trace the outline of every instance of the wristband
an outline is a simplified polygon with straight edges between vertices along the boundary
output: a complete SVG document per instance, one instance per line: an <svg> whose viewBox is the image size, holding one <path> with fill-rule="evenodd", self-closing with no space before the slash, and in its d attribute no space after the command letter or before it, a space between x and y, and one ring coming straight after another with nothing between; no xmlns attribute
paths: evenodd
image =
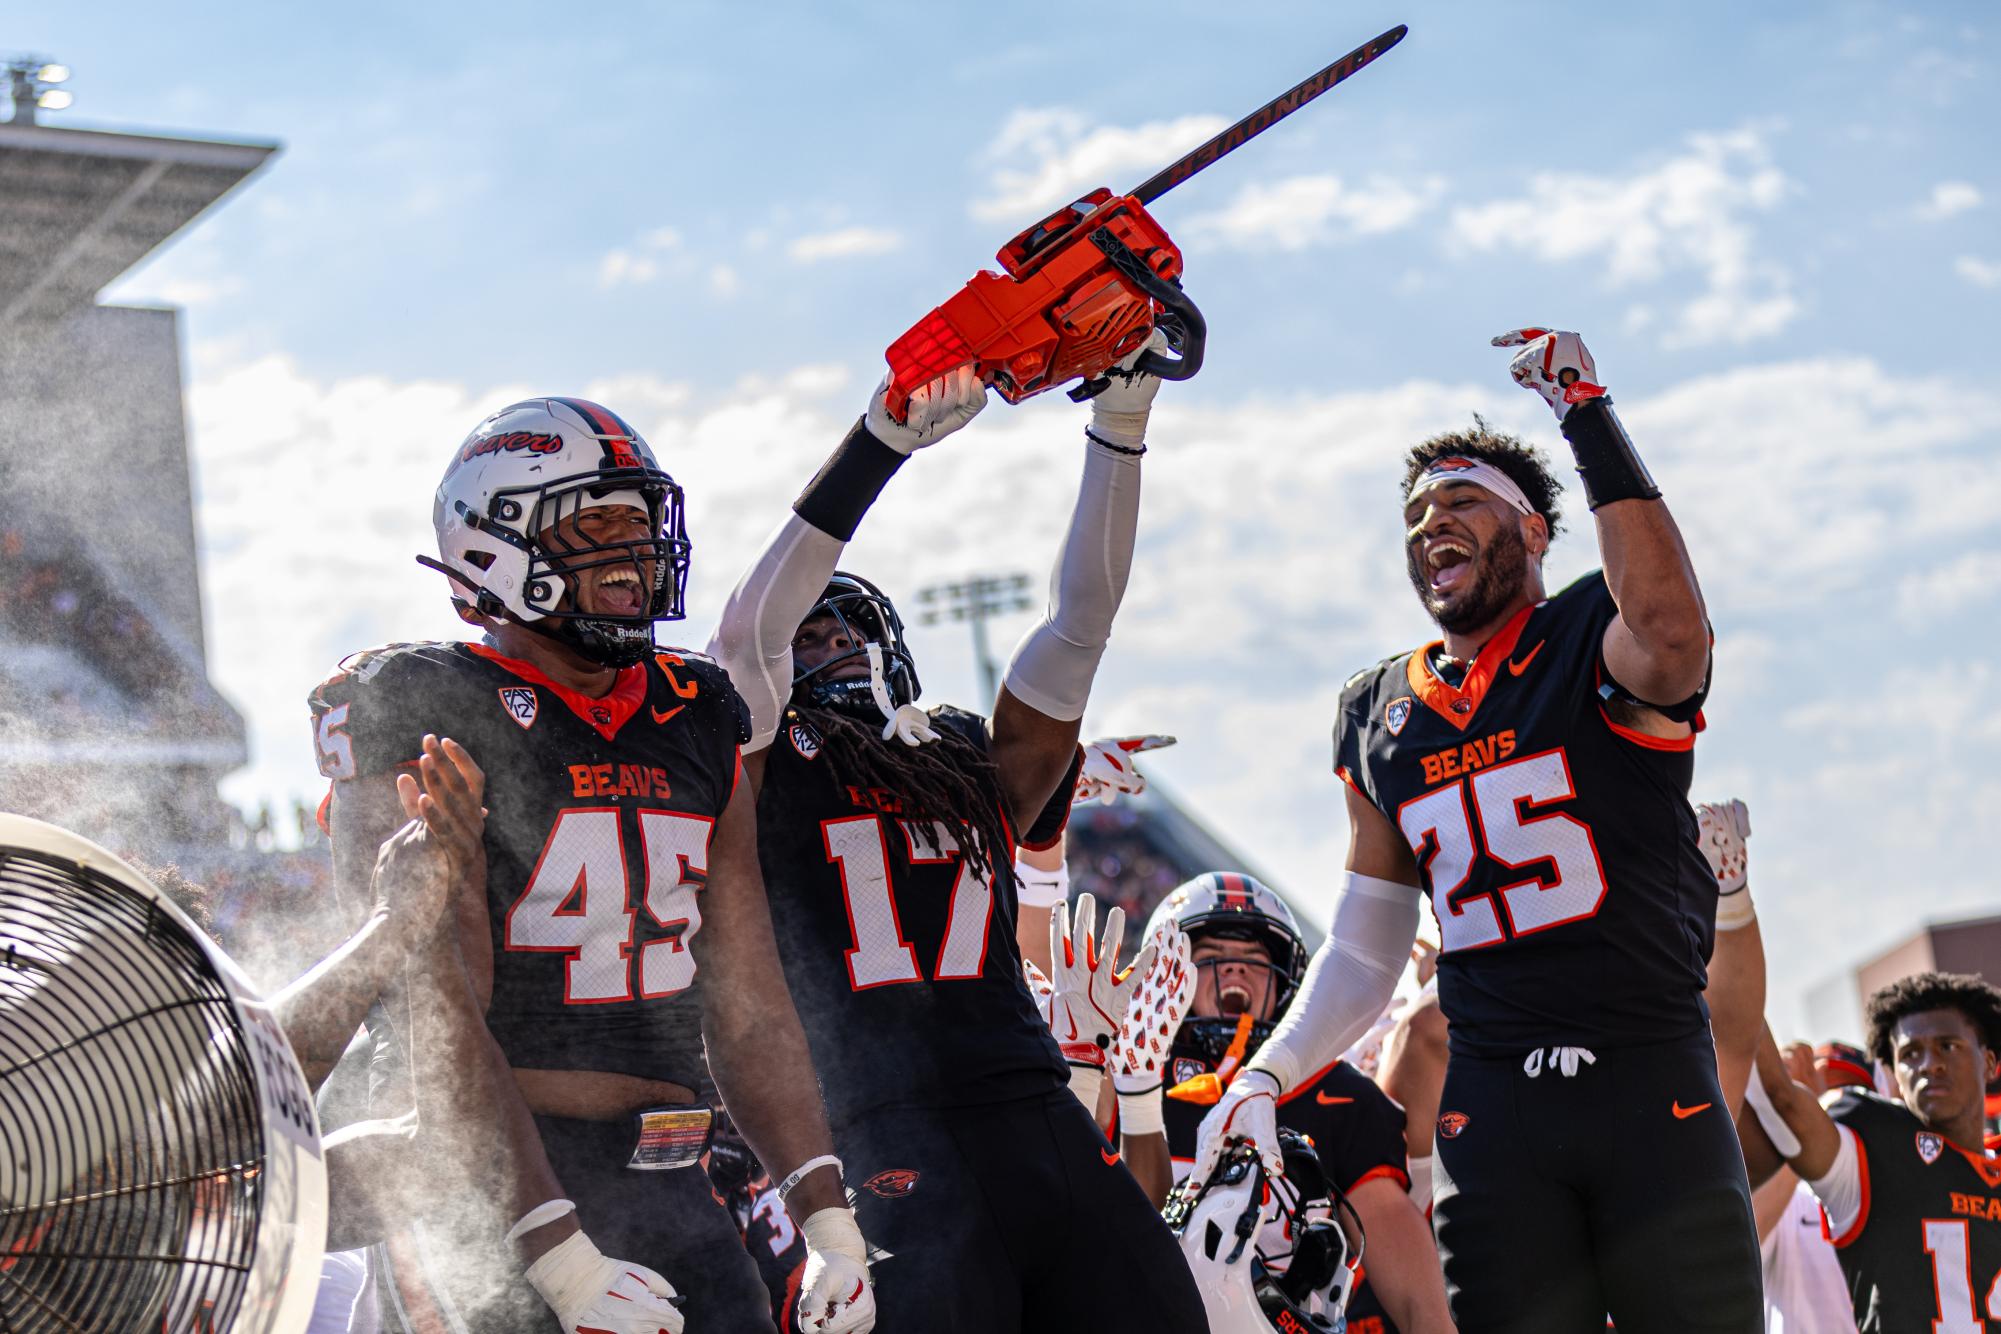
<svg viewBox="0 0 2001 1334"><path fill-rule="evenodd" d="M1733 931L1752 925L1756 919L1756 910L1747 884L1737 890L1721 893L1719 897L1714 927L1718 931Z"/></svg>
<svg viewBox="0 0 2001 1334"><path fill-rule="evenodd" d="M1150 1089L1139 1093L1118 1092L1117 1101L1120 1135L1137 1137L1153 1134L1164 1134L1164 1102L1161 1084L1156 1084Z"/></svg>
<svg viewBox="0 0 2001 1334"><path fill-rule="evenodd" d="M1574 404L1561 420L1561 429L1573 452L1589 508L1594 511L1609 503L1627 499L1659 499L1661 493L1637 455L1633 442L1611 409L1610 397L1598 397Z"/></svg>
<svg viewBox="0 0 2001 1334"><path fill-rule="evenodd" d="M1134 447L1129 447L1106 438L1088 426L1085 433L1090 442L1116 454L1132 457L1143 456L1147 451L1142 439Z"/></svg>
<svg viewBox="0 0 2001 1334"><path fill-rule="evenodd" d="M1083 1105L1087 1113L1095 1120L1104 1077L1102 1069L1071 1063L1068 1087Z"/></svg>
<svg viewBox="0 0 2001 1334"><path fill-rule="evenodd" d="M577 1211L574 1202L566 1199L553 1199L533 1208L511 1227L504 1238L511 1243L519 1240L527 1233L553 1222L566 1215Z"/></svg>
<svg viewBox="0 0 2001 1334"><path fill-rule="evenodd" d="M809 1175L823 1166L832 1166L838 1170L842 1169L841 1159L831 1154L824 1154L809 1159L793 1170L777 1187L777 1193L781 1202Z"/></svg>
<svg viewBox="0 0 2001 1334"><path fill-rule="evenodd" d="M793 511L814 527L844 542L852 539L861 519L895 472L908 458L868 433L865 424L859 420L795 501Z"/></svg>
<svg viewBox="0 0 2001 1334"><path fill-rule="evenodd" d="M1051 870L1034 867L1017 858L1014 867L1018 904L1023 907L1052 909L1058 904L1067 901L1070 887L1070 876L1066 862Z"/></svg>
<svg viewBox="0 0 2001 1334"><path fill-rule="evenodd" d="M1752 1109L1759 1124L1779 1154L1788 1161L1798 1156L1802 1148L1801 1142L1774 1106L1755 1066L1747 1083L1745 1101Z"/></svg>

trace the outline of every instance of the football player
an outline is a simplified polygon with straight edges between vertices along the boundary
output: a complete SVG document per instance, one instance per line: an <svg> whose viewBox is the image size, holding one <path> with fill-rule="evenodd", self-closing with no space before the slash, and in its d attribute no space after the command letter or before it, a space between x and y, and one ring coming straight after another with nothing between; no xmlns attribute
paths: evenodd
<svg viewBox="0 0 2001 1334"><path fill-rule="evenodd" d="M1407 573L1443 639L1360 672L1345 685L1333 731L1336 771L1346 784L1351 844L1328 938L1280 1026L1204 1121L1196 1171L1206 1176L1229 1137L1267 1146L1280 1098L1348 1045L1378 1016L1407 960L1424 894L1440 923L1439 994L1451 1046L1434 1171L1434 1220L1454 1316L1462 1330L1600 1331L1608 1310L1622 1331L1750 1331L1761 1318L1758 1251L1743 1165L1719 1083L1703 994L1719 888L1702 855L1687 792L1709 669L1710 633L1701 594L1677 529L1575 334L1526 328L1495 340L1522 347L1511 374L1549 402L1576 457L1606 568L1546 596L1541 563L1558 529L1558 485L1534 450L1481 424L1413 447L1403 489Z"/></svg>
<svg viewBox="0 0 2001 1334"><path fill-rule="evenodd" d="M1868 1051L1894 1078L1894 1098L1846 1085L1824 1107L1810 1088L1793 1081L1769 1035L1760 1050L1743 1132L1754 1179L1770 1175L1781 1156L1817 1196L1847 1284L1856 1327L1865 1334L1931 1330L1935 1334L1978 1334L2001 1329L2001 1164L1983 1147L1985 1087L1996 1076L2001 1043L2001 992L1978 976L1923 971L1874 992L1867 1003Z"/></svg>
<svg viewBox="0 0 2001 1334"><path fill-rule="evenodd" d="M1368 1240L1364 1273L1347 1306L1348 1329L1358 1334L1451 1330L1435 1246L1421 1212L1410 1199L1402 1111L1375 1084L1345 1061L1338 1060L1308 1075L1277 1102L1276 1123L1304 1135L1316 1147L1322 1168L1356 1210ZM1148 923L1147 940L1177 929L1188 936L1195 980L1186 1018L1175 1028L1167 1054L1166 1081L1177 1086L1253 1057L1296 994L1306 970L1307 953L1291 909L1268 886L1242 873L1207 873L1182 884L1158 905ZM1193 1165L1198 1126L1209 1104L1162 1094L1160 1077L1134 1088L1119 1076L1146 1059L1124 1031L1114 1057L1123 1151L1138 1156L1136 1140L1164 1132L1178 1182ZM1144 990L1136 1010L1146 1010Z"/></svg>
<svg viewBox="0 0 2001 1334"><path fill-rule="evenodd" d="M419 560L447 574L459 616L485 633L482 642L399 644L354 656L312 696L316 746L327 777L337 889L354 902L382 841L403 821L394 784L398 771L440 746L479 755L488 810L477 862L459 883L458 923L470 981L568 1199L552 1198L518 1218L508 1236L535 1240L580 1206L608 1245L677 1282L697 1330L772 1330L765 1288L698 1166L710 1115L696 1100L706 1069L760 1158L789 1170L828 1158L831 1147L801 1029L782 984L756 859L754 802L739 780L744 708L725 675L709 661L654 647L654 623L679 617L689 560L680 489L618 415L583 399L550 397L513 403L482 422L454 452L433 502L439 557ZM804 1280L809 1329L866 1329L872 1320L864 1246L835 1179L817 1174L791 1202L814 1248ZM571 1241L533 1282L574 1306L599 1270ZM482 1303L474 1327L532 1328L518 1289L471 1293L461 1281L457 1300ZM430 1272L452 1289L451 1223L432 1226ZM468 1158L487 1170L490 1149ZM501 1144L517 1157L535 1146Z"/></svg>
<svg viewBox="0 0 2001 1334"><path fill-rule="evenodd" d="M872 1242L886 1251L874 1268L883 1328L1006 1334L1025 1329L1201 1330L1202 1306L1170 1233L1066 1084L1066 1055L1080 1064L1079 1081L1101 1076L1114 1019L1089 1013L1061 1052L1028 997L1016 938L1015 845L1050 846L1062 832L1077 776L1079 721L1130 570L1153 376L1119 369L1095 400L1083 450L1083 482L1053 578L1048 613L1014 653L989 719L955 708L920 709L918 678L894 604L872 583L834 568L868 506L910 455L962 427L985 403L985 389L969 365L916 391L903 422L890 417L881 387L727 602L712 651L742 689L753 719L744 765L757 789L760 848L787 975L817 1059L845 1174ZM1143 1288L1105 1281L1106 1272L1147 1274Z"/></svg>

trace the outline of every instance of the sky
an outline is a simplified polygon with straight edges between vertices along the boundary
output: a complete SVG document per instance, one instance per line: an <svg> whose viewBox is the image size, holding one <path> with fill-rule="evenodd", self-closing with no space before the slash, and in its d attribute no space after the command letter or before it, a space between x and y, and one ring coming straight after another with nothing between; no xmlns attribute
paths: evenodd
<svg viewBox="0 0 2001 1334"><path fill-rule="evenodd" d="M1379 63L1156 204L1212 330L1203 373L1163 390L1153 418L1138 562L1085 730L1178 735L1147 768L1313 915L1323 915L1347 839L1327 735L1343 679L1433 635L1403 577L1396 484L1402 447L1480 414L1567 457L1547 408L1512 384L1489 335L1527 323L1578 329L1687 536L1719 637L1695 795L1746 799L1775 1019L1797 1027L1806 990L1920 924L1998 908L1983 828L2001 806L1998 603L2001 316L2001 24L1986 4L1619 7L1453 3L1150 4L1143 15L1012 21L991 6L607 4L553 18L540 4L157 7L117 1L13 16L4 42L73 65L76 105L53 123L281 140L281 157L104 299L181 306L212 675L250 719L253 761L224 787L241 804L318 796L303 698L345 653L381 642L456 634L440 582L410 559L430 547L429 496L455 443L489 411L529 392L583 392L632 419L686 489L695 552L688 621L661 638L699 646L742 567L867 398L886 346L1024 227L1089 187L1125 188L1331 59L1400 21L1411 35ZM1085 410L1056 395L1002 405L898 476L846 559L898 596L977 571L1046 573L1073 496ZM963 626L914 630L928 700L980 703ZM1573 484L1551 586L1597 565L1590 519ZM994 627L1003 647L1029 627L1022 614Z"/></svg>

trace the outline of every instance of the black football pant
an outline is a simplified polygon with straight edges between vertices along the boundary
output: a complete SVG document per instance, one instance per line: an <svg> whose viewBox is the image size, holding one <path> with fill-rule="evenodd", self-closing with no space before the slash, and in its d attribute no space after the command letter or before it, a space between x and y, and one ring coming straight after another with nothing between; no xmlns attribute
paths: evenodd
<svg viewBox="0 0 2001 1334"><path fill-rule="evenodd" d="M879 1334L1106 1334L1138 1330L1151 1334L1204 1334L1207 1324L1200 1296L1172 1234L1073 1094L1060 1090L1040 1097L969 1107L891 1110L872 1114L836 1138L863 1232L872 1246L891 1253L874 1264Z"/></svg>
<svg viewBox="0 0 2001 1334"><path fill-rule="evenodd" d="M1712 1043L1706 1035L1678 1043L1599 1051L1567 1078L1549 1050L1501 1061L1451 1056L1440 1105L1433 1218L1455 1321L1462 1334L1602 1334L1608 1313L1621 1334L1757 1334L1764 1329L1761 1260L1741 1151L1717 1081Z"/></svg>
<svg viewBox="0 0 2001 1334"><path fill-rule="evenodd" d="M770 1296L728 1210L715 1195L706 1171L699 1165L663 1171L636 1171L626 1168L635 1136L629 1122L600 1122L538 1116L535 1120L554 1173L576 1205L584 1231L603 1255L644 1265L663 1275L686 1300L680 1308L690 1330L708 1334L775 1334ZM561 1334L560 1325L514 1264L502 1270L455 1253L451 1224L428 1220L418 1234L390 1247L398 1278L392 1300L405 1308L391 1328L466 1330L473 1334ZM412 1292L411 1259L423 1268L424 1289ZM437 1307L437 1314L425 1319L424 1306Z"/></svg>

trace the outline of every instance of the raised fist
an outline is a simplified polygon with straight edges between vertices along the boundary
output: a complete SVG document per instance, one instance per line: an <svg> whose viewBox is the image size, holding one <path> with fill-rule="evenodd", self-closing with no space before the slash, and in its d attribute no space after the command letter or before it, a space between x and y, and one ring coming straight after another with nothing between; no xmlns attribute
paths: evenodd
<svg viewBox="0 0 2001 1334"><path fill-rule="evenodd" d="M1549 404L1560 422L1572 406L1587 399L1603 396L1607 390L1598 382L1594 361L1577 333L1531 327L1514 330L1494 337L1490 342L1497 347L1522 347L1510 363L1510 373L1517 382L1541 395Z"/></svg>

